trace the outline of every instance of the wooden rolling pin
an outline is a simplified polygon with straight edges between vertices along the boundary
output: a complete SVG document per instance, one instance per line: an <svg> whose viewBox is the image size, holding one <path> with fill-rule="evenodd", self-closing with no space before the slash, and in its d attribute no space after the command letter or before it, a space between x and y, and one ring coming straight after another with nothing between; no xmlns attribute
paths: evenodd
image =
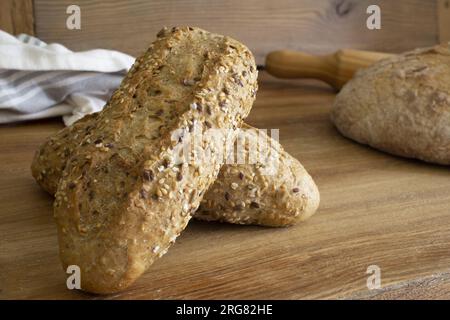
<svg viewBox="0 0 450 320"><path fill-rule="evenodd" d="M342 49L333 54L322 56L315 56L300 52L284 50L269 53L266 58L265 69L272 75L281 78L314 78L322 80L326 82L338 90L348 81L349 81L358 69L367 67L378 60L392 56L394 54L347 49Z"/></svg>

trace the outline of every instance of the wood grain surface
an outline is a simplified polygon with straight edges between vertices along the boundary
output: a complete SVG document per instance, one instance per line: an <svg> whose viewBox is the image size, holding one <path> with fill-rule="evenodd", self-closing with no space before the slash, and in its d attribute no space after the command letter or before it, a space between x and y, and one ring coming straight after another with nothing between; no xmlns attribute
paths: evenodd
<svg viewBox="0 0 450 320"><path fill-rule="evenodd" d="M441 300L450 298L450 273L446 272L447 273L440 273L410 281L403 282L375 290L358 293L348 297L348 299L381 300L416 300L437 299Z"/></svg>
<svg viewBox="0 0 450 320"><path fill-rule="evenodd" d="M16 35L21 33L25 33L30 35L34 35L34 19L33 4L33 0L2 0L0 4L0 29L9 33Z"/></svg>
<svg viewBox="0 0 450 320"><path fill-rule="evenodd" d="M450 42L450 0L438 0L437 4L438 8L437 7L438 11L439 33L439 39L440 43L445 43Z"/></svg>
<svg viewBox="0 0 450 320"><path fill-rule="evenodd" d="M248 122L261 128L280 128L280 141L287 150L300 160L313 176L321 192L320 210L308 222L289 228L264 228L192 221L167 254L159 260L127 291L106 297L94 296L67 290L65 286L66 277L59 262L55 227L52 216L52 198L42 191L32 179L29 168L34 151L46 137L63 126L60 120L39 121L0 127L0 298L89 299L169 299L226 298L242 299L380 298L380 293L366 289L367 267L376 264L381 271L382 296L393 298L450 298L449 282L450 249L450 168L394 157L354 143L340 136L329 121L329 113L335 93L328 87L313 81L279 81L263 75L256 103ZM408 288L419 288L411 295Z"/></svg>
<svg viewBox="0 0 450 320"><path fill-rule="evenodd" d="M247 44L255 54L258 63L263 63L265 55L270 51L282 49L304 50L313 53L329 53L341 48L351 48L390 52L402 52L418 47L428 46L438 43L438 33L436 0L403 0L399 1L385 0L248 0L213 1L207 0L188 0L184 1L170 0L111 0L103 1L81 0L75 2L81 9L81 30L67 30L66 25L66 9L68 5L73 4L73 0L35 0L35 15L37 35L47 42L60 42L74 50L84 50L100 47L119 50L135 55L142 51L153 40L156 33L163 26L192 25L204 28L210 31L229 35ZM368 30L366 26L367 15L366 10L370 4L377 4L381 7L382 19L382 30Z"/></svg>

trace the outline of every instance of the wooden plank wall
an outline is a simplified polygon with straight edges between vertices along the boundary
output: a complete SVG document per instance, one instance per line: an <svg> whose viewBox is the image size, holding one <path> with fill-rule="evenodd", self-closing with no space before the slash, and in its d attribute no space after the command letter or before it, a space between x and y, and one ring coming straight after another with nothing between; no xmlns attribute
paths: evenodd
<svg viewBox="0 0 450 320"><path fill-rule="evenodd" d="M75 1L81 8L81 30L67 30L65 21L67 17L66 10L67 6L75 2L71 0L34 0L37 35L47 41L60 42L75 50L81 50L100 47L120 50L135 55L142 51L154 38L155 34L162 26L185 25L194 25L216 32L230 35L246 43L257 56L258 62L262 62L266 52L283 48L304 50L316 53L323 53L346 47L393 52L399 52L422 46L429 46L438 42L437 0L269 0L184 0L113 0L103 1L81 0ZM371 4L378 4L382 11L382 29L370 31L366 28L367 8Z"/></svg>
<svg viewBox="0 0 450 320"><path fill-rule="evenodd" d="M0 5L0 29L1 29L12 34L16 34L25 33L32 35L34 34L34 25L33 4L33 0L1 0Z"/></svg>
<svg viewBox="0 0 450 320"><path fill-rule="evenodd" d="M440 43L445 43L450 42L450 0L438 0L438 15L439 31L438 29L439 35L439 39Z"/></svg>

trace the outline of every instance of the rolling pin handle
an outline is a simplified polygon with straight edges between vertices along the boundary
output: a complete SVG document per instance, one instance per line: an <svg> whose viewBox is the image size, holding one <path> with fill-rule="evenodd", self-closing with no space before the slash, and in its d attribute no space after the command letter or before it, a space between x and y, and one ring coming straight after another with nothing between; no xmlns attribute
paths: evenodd
<svg viewBox="0 0 450 320"><path fill-rule="evenodd" d="M266 57L265 69L273 76L281 78L313 78L323 80L338 90L350 80L358 69L364 68L381 59L392 56L392 54L348 49L342 49L333 54L322 56L315 56L300 52L285 50L270 52Z"/></svg>

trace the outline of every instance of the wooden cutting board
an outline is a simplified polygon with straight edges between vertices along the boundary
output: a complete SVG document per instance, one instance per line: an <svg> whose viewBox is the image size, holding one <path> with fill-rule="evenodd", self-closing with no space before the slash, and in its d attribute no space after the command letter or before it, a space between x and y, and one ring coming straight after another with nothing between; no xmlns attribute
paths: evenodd
<svg viewBox="0 0 450 320"><path fill-rule="evenodd" d="M248 122L260 128L279 128L281 144L302 162L317 182L322 199L319 211L308 222L289 228L267 228L192 221L168 253L127 291L105 298L182 299L217 299L382 298L450 298L450 169L388 155L345 139L334 129L328 118L335 94L331 89L313 81L281 81L262 75L257 101ZM59 262L56 232L52 216L52 198L40 189L31 176L29 167L35 150L46 137L62 127L61 120L55 119L0 127L0 298L95 299L102 297L66 290L66 279ZM372 264L381 268L381 290L368 290L366 270Z"/></svg>

